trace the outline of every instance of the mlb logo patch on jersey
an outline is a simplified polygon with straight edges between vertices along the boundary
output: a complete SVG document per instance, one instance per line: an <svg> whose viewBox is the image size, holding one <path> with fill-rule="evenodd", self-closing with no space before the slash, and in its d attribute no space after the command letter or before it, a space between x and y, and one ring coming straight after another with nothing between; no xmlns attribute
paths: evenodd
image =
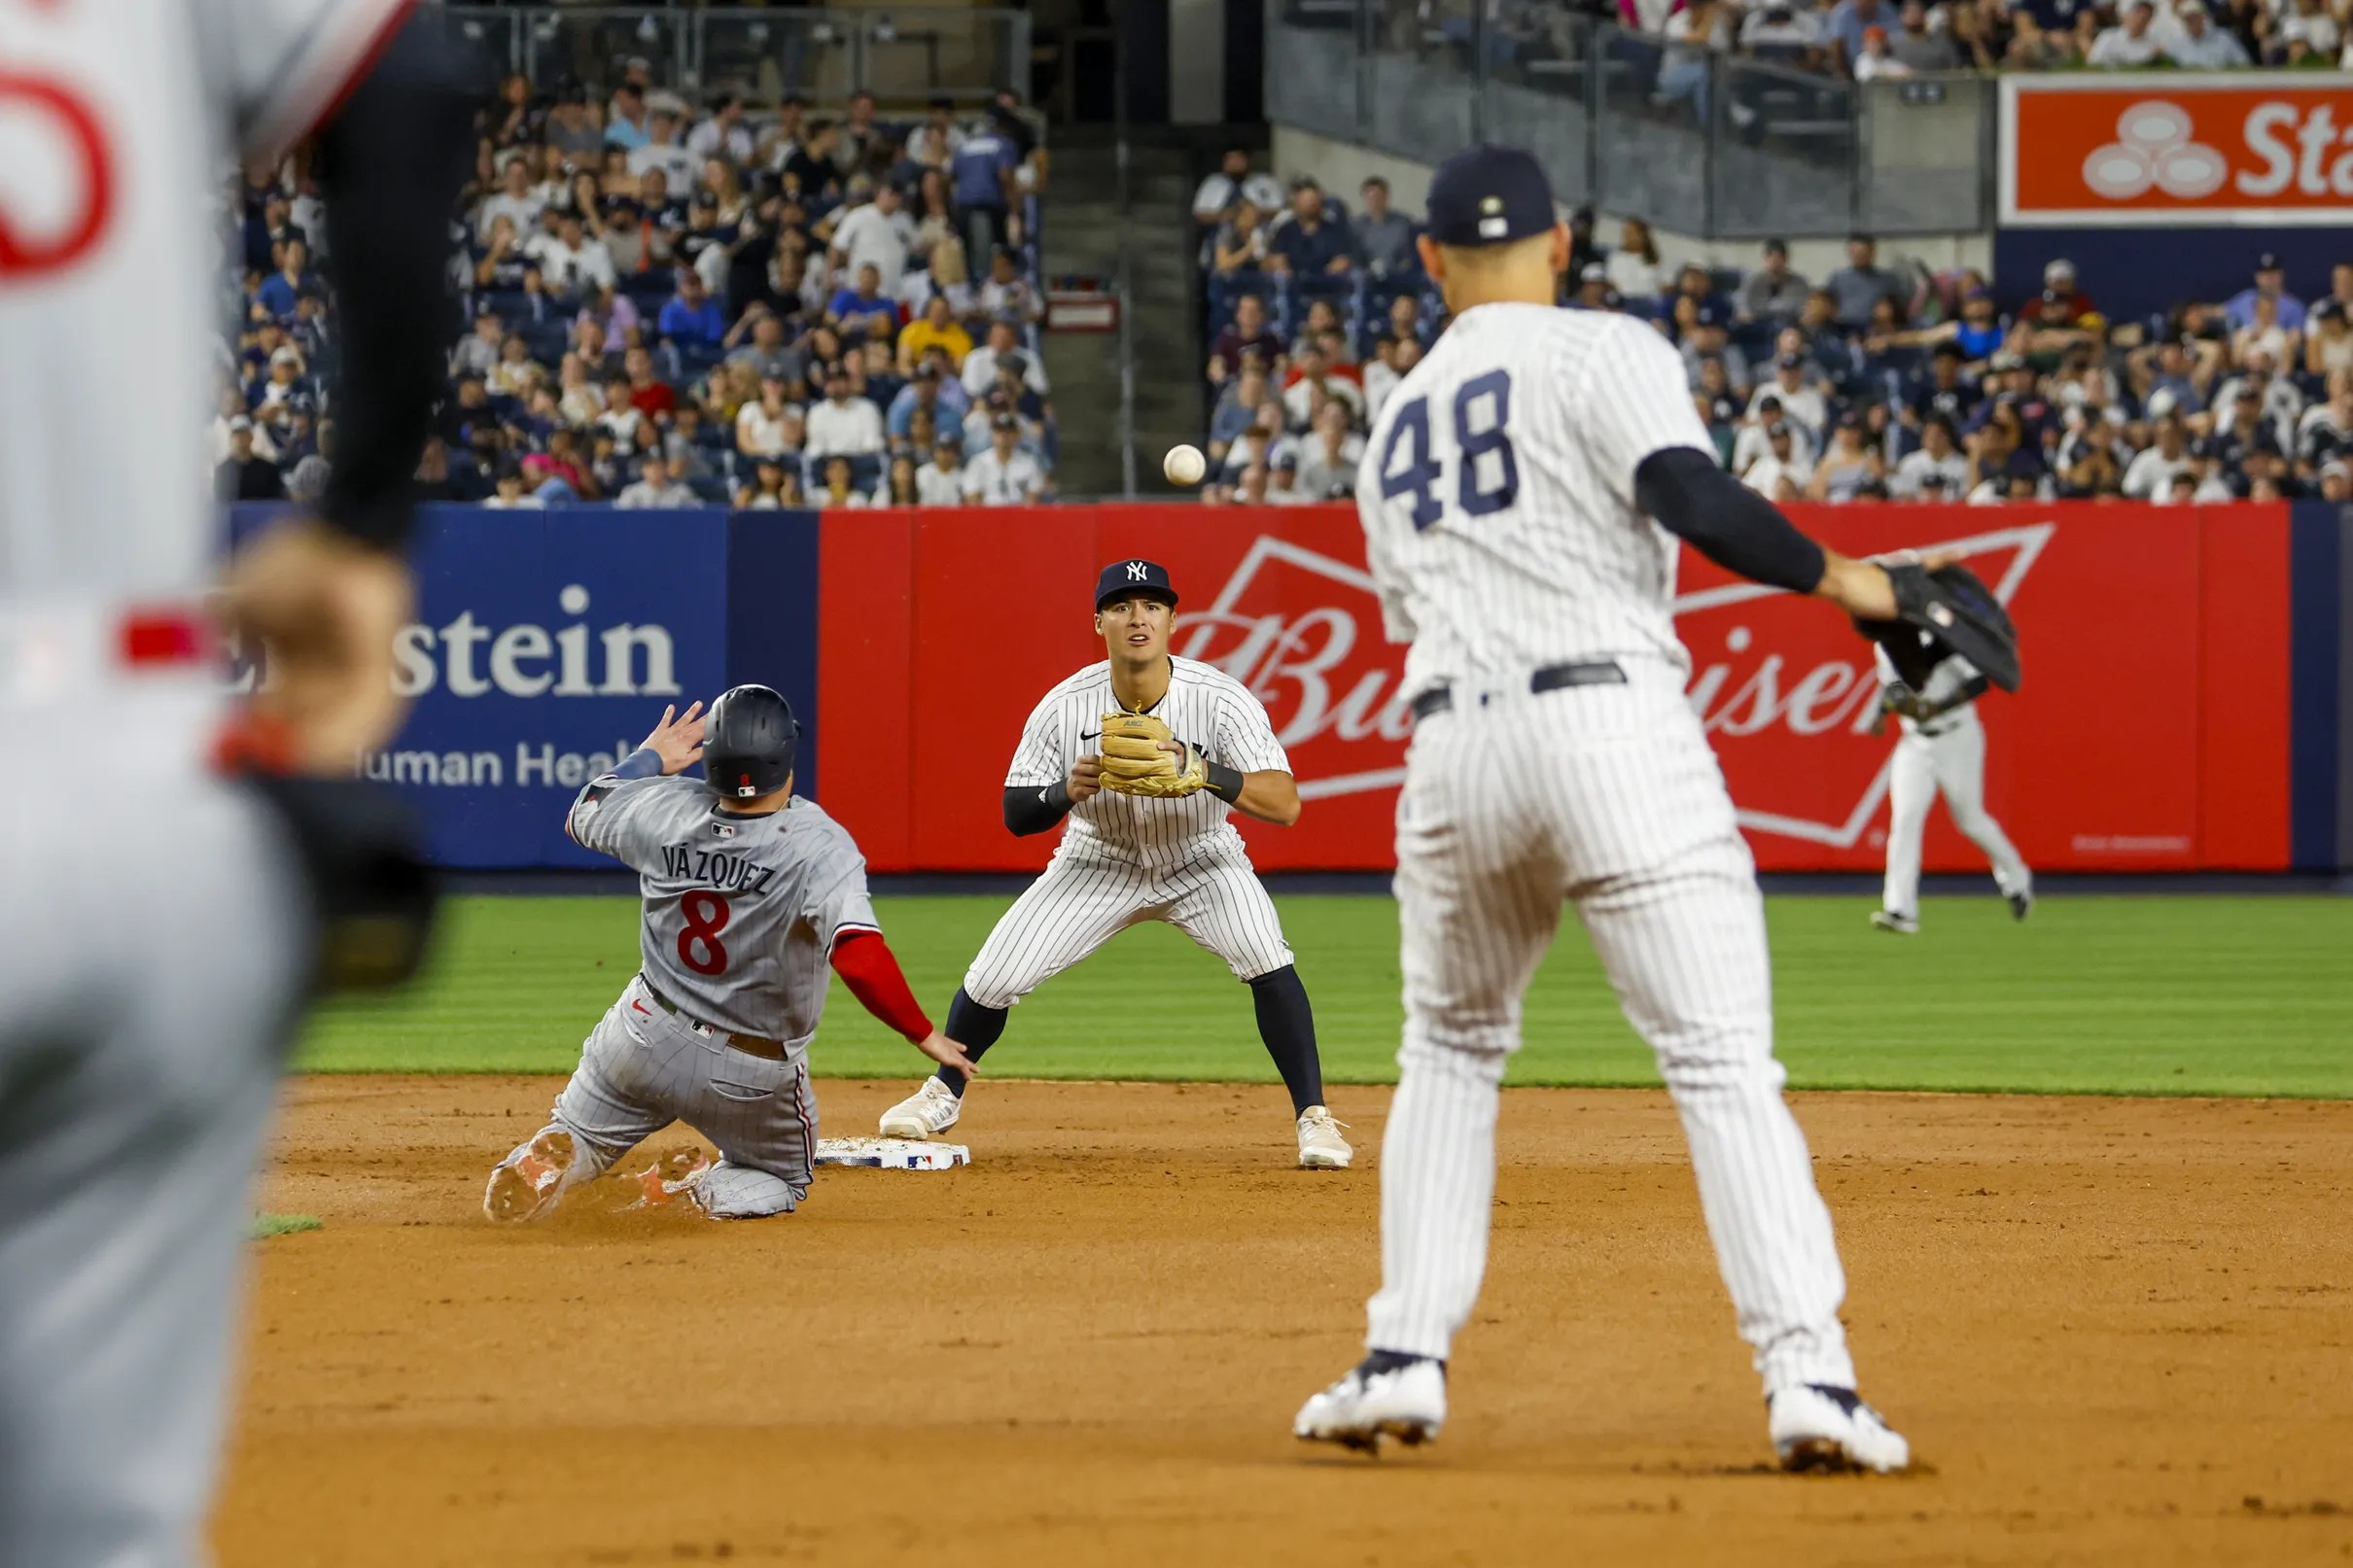
<svg viewBox="0 0 2353 1568"><path fill-rule="evenodd" d="M732 824L720 822L715 822L711 824L716 835L724 838L730 838L736 836L737 828Z"/></svg>

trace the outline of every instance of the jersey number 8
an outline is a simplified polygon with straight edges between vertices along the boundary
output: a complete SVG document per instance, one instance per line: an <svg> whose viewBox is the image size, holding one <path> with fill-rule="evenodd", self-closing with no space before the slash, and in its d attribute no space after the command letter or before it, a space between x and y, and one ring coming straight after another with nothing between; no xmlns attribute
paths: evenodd
<svg viewBox="0 0 2353 1568"><path fill-rule="evenodd" d="M1507 371L1494 370L1465 381L1452 401L1455 433L1459 461L1455 499L1465 515L1485 516L1511 506L1516 500L1519 481L1516 457L1507 430L1510 414L1511 379ZM1417 532L1427 529L1444 515L1444 506L1436 492L1443 470L1433 458L1427 399L1418 398L1400 407L1380 461L1381 493L1385 502L1407 494L1413 498L1412 523ZM1396 467L1401 446L1405 454L1405 467ZM1492 454L1498 460L1490 466L1481 462Z"/></svg>
<svg viewBox="0 0 2353 1568"><path fill-rule="evenodd" d="M685 922L676 942L679 958L688 969L708 977L725 973L729 955L718 936L732 917L727 899L705 889L687 892L680 903Z"/></svg>

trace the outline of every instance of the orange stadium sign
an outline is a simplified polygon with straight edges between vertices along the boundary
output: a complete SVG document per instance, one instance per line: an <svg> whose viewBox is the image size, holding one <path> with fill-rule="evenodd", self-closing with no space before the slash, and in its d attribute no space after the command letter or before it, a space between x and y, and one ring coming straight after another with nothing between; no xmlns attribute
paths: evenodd
<svg viewBox="0 0 2353 1568"><path fill-rule="evenodd" d="M2353 77L2300 73L2189 74L2176 72L2095 77L2005 76L2001 80L2000 222L2010 226L2122 226L2340 225L2353 202Z"/></svg>

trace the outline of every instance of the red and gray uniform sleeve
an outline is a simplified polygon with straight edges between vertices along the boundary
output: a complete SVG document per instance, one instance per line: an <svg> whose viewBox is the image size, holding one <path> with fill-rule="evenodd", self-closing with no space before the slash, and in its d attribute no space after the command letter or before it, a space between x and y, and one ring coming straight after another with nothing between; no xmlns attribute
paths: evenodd
<svg viewBox="0 0 2353 1568"><path fill-rule="evenodd" d="M879 927L866 885L862 857L855 857L844 873L812 899L804 915L823 942L831 967L861 1005L880 1022L912 1042L920 1042L932 1032L932 1025L918 1003Z"/></svg>
<svg viewBox="0 0 2353 1568"><path fill-rule="evenodd" d="M578 794L565 819L566 833L583 848L611 855L643 871L640 861L651 847L645 834L635 830L652 794L649 787L662 779L660 757L650 749L642 748L591 782Z"/></svg>

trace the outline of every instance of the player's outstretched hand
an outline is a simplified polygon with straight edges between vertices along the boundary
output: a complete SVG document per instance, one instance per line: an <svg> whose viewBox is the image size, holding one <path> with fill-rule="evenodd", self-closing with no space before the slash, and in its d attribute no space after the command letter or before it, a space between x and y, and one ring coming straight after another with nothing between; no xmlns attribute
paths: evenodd
<svg viewBox="0 0 2353 1568"><path fill-rule="evenodd" d="M976 1073L977 1069L961 1045L934 1028L917 1047L924 1055L940 1064L954 1067L969 1076Z"/></svg>
<svg viewBox="0 0 2353 1568"><path fill-rule="evenodd" d="M1886 621L1896 619L1899 613L1891 581L1885 568L1874 562L1849 558L1827 550L1824 575L1813 592L1836 605L1858 621Z"/></svg>
<svg viewBox="0 0 2353 1568"><path fill-rule="evenodd" d="M1082 755L1073 762L1067 784L1067 790L1073 805L1082 802L1101 792L1103 787L1100 756Z"/></svg>
<svg viewBox="0 0 2353 1568"><path fill-rule="evenodd" d="M674 705L666 705L663 716L642 744L661 757L664 775L677 775L701 761L705 728L702 704L698 701L690 704L683 714L678 714Z"/></svg>

